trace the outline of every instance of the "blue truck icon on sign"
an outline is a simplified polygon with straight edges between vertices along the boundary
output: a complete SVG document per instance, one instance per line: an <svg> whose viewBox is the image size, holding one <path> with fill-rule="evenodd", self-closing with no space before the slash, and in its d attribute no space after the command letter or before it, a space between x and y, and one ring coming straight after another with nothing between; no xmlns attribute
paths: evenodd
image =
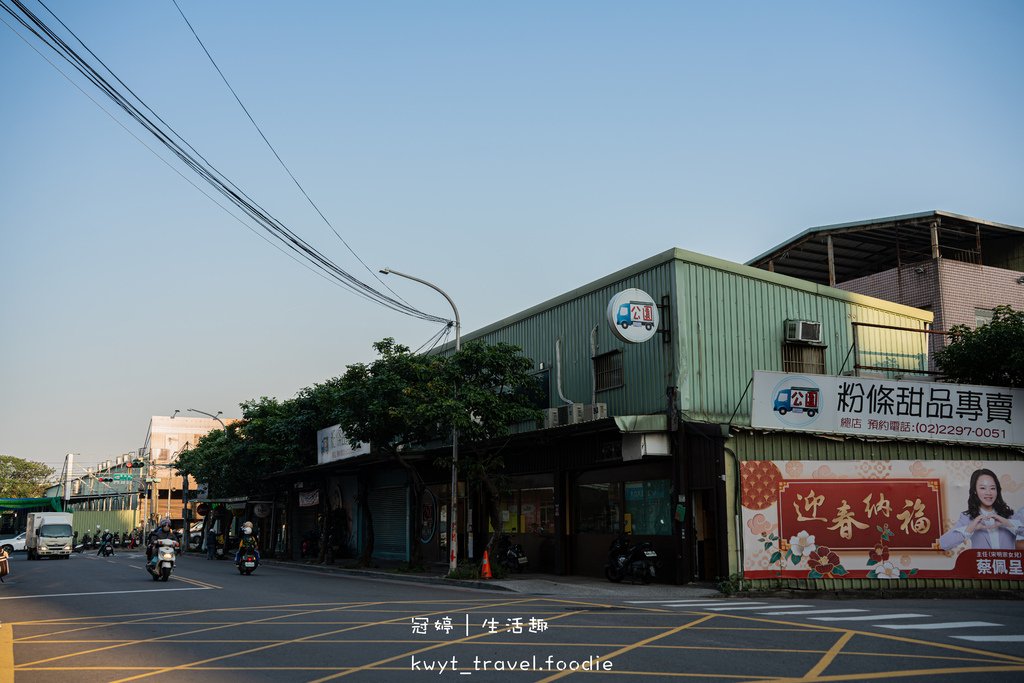
<svg viewBox="0 0 1024 683"><path fill-rule="evenodd" d="M805 412L809 417L813 417L817 414L819 406L819 389L810 387L792 387L779 390L774 400L774 409L781 415L785 415L789 412Z"/></svg>
<svg viewBox="0 0 1024 683"><path fill-rule="evenodd" d="M654 325L653 310L654 306L652 302L643 302L631 301L628 303L624 303L619 306L616 316L616 323L624 330L628 329L632 326L641 326L648 330L652 329Z"/></svg>

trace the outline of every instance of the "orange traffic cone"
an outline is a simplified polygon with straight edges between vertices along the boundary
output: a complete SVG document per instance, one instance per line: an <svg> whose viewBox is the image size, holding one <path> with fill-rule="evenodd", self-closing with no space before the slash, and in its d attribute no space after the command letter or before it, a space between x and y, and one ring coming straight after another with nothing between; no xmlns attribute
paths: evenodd
<svg viewBox="0 0 1024 683"><path fill-rule="evenodd" d="M493 579L489 564L489 557L486 549L484 552L480 575L482 579Z"/></svg>

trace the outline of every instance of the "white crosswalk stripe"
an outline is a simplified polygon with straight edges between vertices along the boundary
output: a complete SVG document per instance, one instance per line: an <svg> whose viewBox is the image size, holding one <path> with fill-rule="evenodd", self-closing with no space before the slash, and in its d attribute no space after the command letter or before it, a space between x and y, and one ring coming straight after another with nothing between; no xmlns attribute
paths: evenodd
<svg viewBox="0 0 1024 683"><path fill-rule="evenodd" d="M717 605L740 604L740 601L734 601L719 599L706 598L702 599L676 600L648 600L624 601L628 604L655 604L663 606ZM765 603L747 600L743 600L741 604L765 604Z"/></svg>
<svg viewBox="0 0 1024 683"><path fill-rule="evenodd" d="M826 614L864 612L868 611L863 609L848 608L846 609L822 609L800 610L773 611L759 612L760 615L778 616L783 615L803 615Z"/></svg>
<svg viewBox="0 0 1024 683"><path fill-rule="evenodd" d="M951 636L955 638L975 642L1024 642L1024 635L989 635L985 636L981 635L964 635L962 636Z"/></svg>
<svg viewBox="0 0 1024 683"><path fill-rule="evenodd" d="M766 609L764 605L754 606L747 605L743 606L735 606L709 607L701 608L705 611L735 611L758 610L762 610ZM803 608L812 607L811 605L791 605L795 608Z"/></svg>
<svg viewBox="0 0 1024 683"><path fill-rule="evenodd" d="M722 607L729 608L728 603L724 603L720 601L697 603L676 603L678 602L663 603L663 607L672 607L702 609L713 607ZM744 602L742 606L757 606L750 608L763 609L768 609L766 603L752 602ZM738 607L741 605L735 605Z"/></svg>
<svg viewBox="0 0 1024 683"><path fill-rule="evenodd" d="M908 630L915 629L931 630L961 628L969 628L999 626L1002 624L978 621L966 621L964 622L949 622L937 623L915 624L891 624L879 625L880 628L884 628L896 630Z"/></svg>
<svg viewBox="0 0 1024 683"><path fill-rule="evenodd" d="M883 620L917 618L928 618L930 615L910 613L904 614L876 615L851 616L845 617L809 617L812 620L832 622L845 621L860 621Z"/></svg>

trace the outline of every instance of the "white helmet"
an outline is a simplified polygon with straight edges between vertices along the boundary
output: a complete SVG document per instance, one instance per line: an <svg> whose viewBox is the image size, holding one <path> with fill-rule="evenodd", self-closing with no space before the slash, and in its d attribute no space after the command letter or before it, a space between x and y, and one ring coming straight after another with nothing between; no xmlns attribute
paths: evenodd
<svg viewBox="0 0 1024 683"><path fill-rule="evenodd" d="M104 532L106 534L110 533L109 530L110 529L105 529Z"/></svg>
<svg viewBox="0 0 1024 683"><path fill-rule="evenodd" d="M242 526L242 530L245 535L250 535L253 530L253 526L251 522L245 522Z"/></svg>

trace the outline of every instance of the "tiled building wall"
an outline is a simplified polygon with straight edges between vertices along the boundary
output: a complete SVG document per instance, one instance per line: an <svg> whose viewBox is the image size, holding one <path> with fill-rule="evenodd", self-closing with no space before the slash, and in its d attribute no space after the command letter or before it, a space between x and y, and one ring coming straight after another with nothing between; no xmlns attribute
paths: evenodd
<svg viewBox="0 0 1024 683"><path fill-rule="evenodd" d="M1016 310L1024 310L1024 283L1016 282L1024 273L1017 271L985 266L979 266L955 261L943 260L940 267L941 279L940 283L943 300L944 330L953 325L962 324L975 327L975 309L992 309L999 305L1010 305Z"/></svg>
<svg viewBox="0 0 1024 683"><path fill-rule="evenodd" d="M926 261L896 269L889 270L837 284L837 288L932 311L935 316L933 326L934 330L948 330L951 326L959 324L975 326L975 309L992 309L999 305L1010 305L1016 310L1024 310L1024 285L1017 282L1023 272L944 259ZM930 335L929 351L930 359L943 346L944 338L938 335Z"/></svg>

